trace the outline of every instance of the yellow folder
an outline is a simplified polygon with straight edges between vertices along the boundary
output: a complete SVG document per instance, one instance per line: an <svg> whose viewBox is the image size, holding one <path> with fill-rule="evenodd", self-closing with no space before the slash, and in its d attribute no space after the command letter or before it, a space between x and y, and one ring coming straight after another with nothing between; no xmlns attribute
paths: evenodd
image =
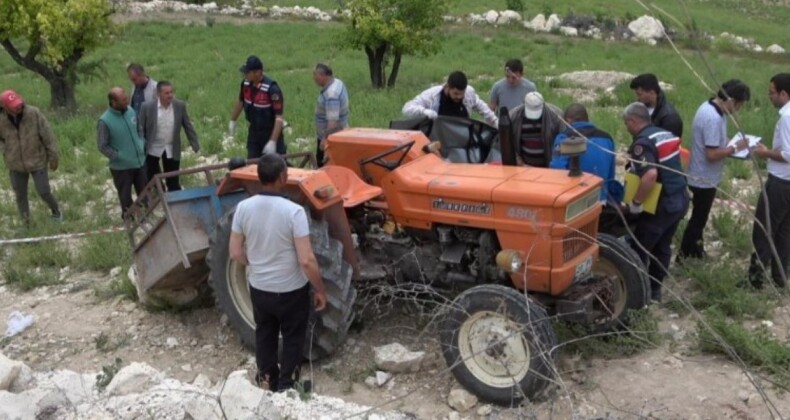
<svg viewBox="0 0 790 420"><path fill-rule="evenodd" d="M641 180L639 176L629 172L625 174L625 187L624 202L629 205L633 200L639 187ZM656 182L656 184L642 203L644 211L651 214L655 214L657 207L662 187L661 183Z"/></svg>

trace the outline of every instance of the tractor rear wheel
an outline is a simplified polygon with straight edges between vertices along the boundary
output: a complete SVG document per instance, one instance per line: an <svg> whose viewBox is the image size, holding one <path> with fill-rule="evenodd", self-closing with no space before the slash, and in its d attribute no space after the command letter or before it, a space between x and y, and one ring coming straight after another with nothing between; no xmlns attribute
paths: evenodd
<svg viewBox="0 0 790 420"><path fill-rule="evenodd" d="M503 405L516 405L525 398L533 400L550 382L557 359L557 340L552 326L544 309L521 292L510 287L498 285L480 285L467 290L459 295L453 302L441 324L440 342L444 358L458 382L468 390L485 401Z"/></svg>
<svg viewBox="0 0 790 420"><path fill-rule="evenodd" d="M599 234L597 238L600 248L599 260L592 266L593 277L597 283L604 282L605 287L598 289L606 292L599 293L595 305L604 316L595 324L594 329L601 331L609 331L627 326L628 310L637 310L643 308L649 303L650 289L645 267L636 252L625 242L611 235L605 234Z"/></svg>
<svg viewBox="0 0 790 420"><path fill-rule="evenodd" d="M328 227L325 221L315 221L309 217L311 242L326 289L327 297L327 306L321 313L311 311L304 356L312 361L330 355L344 342L349 328L353 320L353 305L356 298L356 291L351 283L352 267L342 259L342 243L328 236ZM231 210L222 217L211 238L207 261L210 270L209 283L214 291L217 305L221 312L227 315L229 323L238 333L244 345L251 349L255 347L255 325L246 272L246 267L229 258L229 241L234 210Z"/></svg>

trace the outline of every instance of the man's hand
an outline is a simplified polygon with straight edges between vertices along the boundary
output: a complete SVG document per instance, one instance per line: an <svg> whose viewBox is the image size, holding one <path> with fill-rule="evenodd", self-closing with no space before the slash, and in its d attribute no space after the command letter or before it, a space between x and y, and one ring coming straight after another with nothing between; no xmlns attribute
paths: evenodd
<svg viewBox="0 0 790 420"><path fill-rule="evenodd" d="M423 115L428 118L432 120L436 119L438 117L438 113L435 111L431 109L426 109L423 111Z"/></svg>
<svg viewBox="0 0 790 420"><path fill-rule="evenodd" d="M276 140L271 139L267 142L263 149L263 154L275 154L276 152Z"/></svg>
<svg viewBox="0 0 790 420"><path fill-rule="evenodd" d="M758 143L754 148L752 151L753 154L758 157L765 158L766 154L769 150L764 144L760 143Z"/></svg>
<svg viewBox="0 0 790 420"><path fill-rule="evenodd" d="M633 215L637 215L642 213L644 209L642 203L640 203L635 200L633 200L628 206L629 213Z"/></svg>
<svg viewBox="0 0 790 420"><path fill-rule="evenodd" d="M319 292L318 291L314 291L314 306L316 311L320 311L324 309L326 306L326 294L323 290Z"/></svg>
<svg viewBox="0 0 790 420"><path fill-rule="evenodd" d="M58 169L59 165L59 164L58 160L51 160L49 163L49 168L51 171L55 171Z"/></svg>
<svg viewBox="0 0 790 420"><path fill-rule="evenodd" d="M192 149L194 153L198 153L200 151L200 147L198 146L193 146Z"/></svg>
<svg viewBox="0 0 790 420"><path fill-rule="evenodd" d="M749 144L748 140L744 137L742 136L740 140L737 141L734 145L734 149L735 149L734 153L736 153L745 149L748 148Z"/></svg>
<svg viewBox="0 0 790 420"><path fill-rule="evenodd" d="M230 120L228 124L228 132L231 137L235 136L236 128L236 121L232 120Z"/></svg>

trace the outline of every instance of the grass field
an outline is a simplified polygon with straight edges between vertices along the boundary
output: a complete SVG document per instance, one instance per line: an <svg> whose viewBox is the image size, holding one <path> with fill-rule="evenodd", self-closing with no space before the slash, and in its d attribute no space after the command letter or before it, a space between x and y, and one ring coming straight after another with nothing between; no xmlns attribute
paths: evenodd
<svg viewBox="0 0 790 420"><path fill-rule="evenodd" d="M651 47L636 43L616 43L533 34L518 28L475 28L447 27L443 51L431 58L408 57L404 60L397 86L390 90L373 90L369 86L365 54L338 46L342 25L290 22L243 25L217 24L211 27L160 23L132 23L122 29L114 43L91 54L88 59L104 63L107 76L86 80L78 86L77 94L80 107L75 117L66 120L50 115L61 148L63 165L54 178L68 174L68 180L80 180L79 186L70 181L59 189L58 195L66 204L67 230L115 222L101 215L93 215L89 222L84 219L89 213L83 206L101 194L109 175L104 158L95 147L95 122L107 105L106 92L113 85L129 86L124 67L131 61L143 63L154 78L171 80L175 85L177 96L188 102L191 116L201 137L202 153L217 154L222 158L244 154L242 134L238 135L235 147L224 150L221 141L240 80L238 68L248 54L259 54L266 64L268 74L279 82L285 94L285 115L294 130L287 140L313 137L312 116L317 89L311 78L312 66L319 61L331 62L337 76L346 82L351 96L351 123L356 126L385 127L391 119L399 118L402 104L428 86L442 82L450 70L463 69L481 96L486 97L490 86L499 78L502 62L511 56L525 60L527 76L535 81L546 98L561 107L568 106L575 98L557 95L544 79L574 70L615 70L637 73L651 71L675 87L668 95L682 114L689 128L695 109L709 94L669 47ZM720 80L739 77L753 87L753 100L740 114L747 131L769 138L776 117L765 96L768 77L784 68L780 58L766 55L719 53L712 51L707 55ZM48 86L43 79L18 67L3 54L0 58L0 87L17 89L30 103L45 108L49 101ZM601 102L605 107L591 107L593 121L613 134L623 144L630 142L619 117L620 108L632 100L631 91L622 85L616 91L617 99ZM9 222L16 217L13 199L0 202L0 217ZM695 52L684 50L683 55L709 80ZM8 192L8 179L0 176L0 186ZM185 155L185 166L195 161L192 153ZM252 40L259 40L261 47L251 48ZM18 233L2 228L7 235Z"/></svg>

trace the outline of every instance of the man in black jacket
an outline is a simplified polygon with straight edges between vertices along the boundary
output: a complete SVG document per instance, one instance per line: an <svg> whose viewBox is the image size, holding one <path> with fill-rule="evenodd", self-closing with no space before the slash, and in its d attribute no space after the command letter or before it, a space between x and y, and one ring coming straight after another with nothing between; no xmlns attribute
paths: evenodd
<svg viewBox="0 0 790 420"><path fill-rule="evenodd" d="M647 73L636 76L630 83L630 88L634 91L637 101L642 103L648 107L653 125L657 126L671 132L682 139L683 124L682 119L672 104L668 102L664 93L661 89L657 77L653 74Z"/></svg>

